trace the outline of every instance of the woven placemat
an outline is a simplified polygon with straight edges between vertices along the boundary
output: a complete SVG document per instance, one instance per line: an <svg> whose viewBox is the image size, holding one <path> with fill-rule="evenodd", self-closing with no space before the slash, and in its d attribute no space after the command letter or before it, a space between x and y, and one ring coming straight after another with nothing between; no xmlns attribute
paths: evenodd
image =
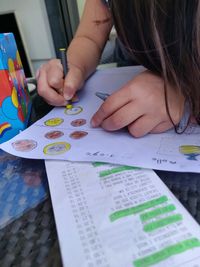
<svg viewBox="0 0 200 267"><path fill-rule="evenodd" d="M180 201L189 212L195 219L200 225L200 173L184 173L174 172L156 171L156 172L162 180Z"/></svg>
<svg viewBox="0 0 200 267"><path fill-rule="evenodd" d="M36 207L37 208L32 209L25 214L19 219L18 219L7 226L0 231L0 266L3 267L45 267L62 267L62 265L56 229L54 221L53 213L50 198L47 199Z"/></svg>

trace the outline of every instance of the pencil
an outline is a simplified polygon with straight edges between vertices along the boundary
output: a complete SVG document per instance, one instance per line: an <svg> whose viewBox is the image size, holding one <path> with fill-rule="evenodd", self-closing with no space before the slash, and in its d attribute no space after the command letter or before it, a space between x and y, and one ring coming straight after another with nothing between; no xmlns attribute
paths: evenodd
<svg viewBox="0 0 200 267"><path fill-rule="evenodd" d="M61 48L59 49L60 55L60 57L61 63L63 67L64 77L67 75L68 69L67 58L66 53L66 49L65 48Z"/></svg>
<svg viewBox="0 0 200 267"><path fill-rule="evenodd" d="M96 92L95 95L104 101L108 98L107 97L111 96L110 95L106 93L98 92Z"/></svg>
<svg viewBox="0 0 200 267"><path fill-rule="evenodd" d="M61 48L59 49L60 55L60 57L61 63L63 67L64 78L66 77L68 70L67 57L66 53L66 49L65 48ZM73 107L72 104L71 100L68 100L68 104L66 106L67 109L71 109Z"/></svg>

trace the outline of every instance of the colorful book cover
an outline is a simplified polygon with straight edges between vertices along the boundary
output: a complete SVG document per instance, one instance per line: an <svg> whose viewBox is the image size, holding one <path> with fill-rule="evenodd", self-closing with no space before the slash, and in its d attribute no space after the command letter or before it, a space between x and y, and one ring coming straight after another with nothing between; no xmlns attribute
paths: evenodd
<svg viewBox="0 0 200 267"><path fill-rule="evenodd" d="M29 119L31 108L31 101L30 96L28 92L26 80L22 64L15 40L13 33L4 33L0 35L0 144L8 140L26 128Z"/></svg>

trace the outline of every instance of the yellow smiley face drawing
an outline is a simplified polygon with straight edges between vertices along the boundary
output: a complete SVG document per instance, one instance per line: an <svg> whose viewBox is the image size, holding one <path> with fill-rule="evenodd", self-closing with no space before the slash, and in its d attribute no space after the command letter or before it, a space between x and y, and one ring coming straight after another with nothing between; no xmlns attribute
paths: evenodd
<svg viewBox="0 0 200 267"><path fill-rule="evenodd" d="M70 151L71 145L69 143L65 142L54 142L56 143L52 143L46 146L45 146L43 150L44 154L49 155L57 155L62 154L68 151L69 149Z"/></svg>
<svg viewBox="0 0 200 267"><path fill-rule="evenodd" d="M63 123L64 120L61 118L52 118L48 120L43 123L47 126L51 126L52 127L57 126Z"/></svg>

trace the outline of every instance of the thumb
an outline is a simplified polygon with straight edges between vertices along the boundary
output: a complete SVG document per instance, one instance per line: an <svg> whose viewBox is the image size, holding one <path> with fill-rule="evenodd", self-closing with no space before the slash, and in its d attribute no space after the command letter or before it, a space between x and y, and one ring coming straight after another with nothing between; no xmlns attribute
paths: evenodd
<svg viewBox="0 0 200 267"><path fill-rule="evenodd" d="M66 76L64 83L63 91L63 95L65 99L65 100L69 100L73 97L77 90L78 90L83 86L84 82L83 74L82 73L80 69L76 68L70 68Z"/></svg>

